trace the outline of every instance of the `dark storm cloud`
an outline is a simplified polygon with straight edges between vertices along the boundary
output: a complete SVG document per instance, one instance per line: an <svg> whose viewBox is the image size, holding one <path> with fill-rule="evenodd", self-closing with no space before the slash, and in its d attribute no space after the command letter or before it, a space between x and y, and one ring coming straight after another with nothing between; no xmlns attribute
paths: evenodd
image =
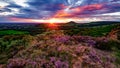
<svg viewBox="0 0 120 68"><path fill-rule="evenodd" d="M0 12L6 12L4 11L11 12L11 9L7 8L3 8L5 9L0 9Z"/></svg>
<svg viewBox="0 0 120 68"><path fill-rule="evenodd" d="M20 9L20 13L24 13L22 14L18 14L14 16L16 17L28 18L26 17L30 18L40 18L49 17L53 15L54 15L55 12L62 9L61 6L61 5L63 1L61 0L62 1L58 0L60 1L56 0L30 0L32 1L28 1L27 4L30 6L28 7L22 8Z"/></svg>
<svg viewBox="0 0 120 68"><path fill-rule="evenodd" d="M22 8L22 6L12 3L9 3L11 4L5 7L9 8Z"/></svg>

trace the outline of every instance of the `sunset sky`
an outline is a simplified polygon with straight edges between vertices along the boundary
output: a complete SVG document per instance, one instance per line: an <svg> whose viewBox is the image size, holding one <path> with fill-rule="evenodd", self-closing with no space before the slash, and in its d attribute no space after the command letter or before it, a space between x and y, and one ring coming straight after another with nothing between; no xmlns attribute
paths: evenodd
<svg viewBox="0 0 120 68"><path fill-rule="evenodd" d="M120 21L120 0L0 0L0 22L42 22L40 23L47 22L54 22L63 23L71 21L81 22L96 21Z"/></svg>

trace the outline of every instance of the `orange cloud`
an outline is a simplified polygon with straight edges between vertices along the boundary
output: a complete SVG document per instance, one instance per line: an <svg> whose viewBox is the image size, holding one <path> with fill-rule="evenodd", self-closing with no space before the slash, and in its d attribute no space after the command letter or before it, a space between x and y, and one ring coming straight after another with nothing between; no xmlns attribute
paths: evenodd
<svg viewBox="0 0 120 68"><path fill-rule="evenodd" d="M66 10L69 6L68 7L64 6L62 6L64 9L58 11L53 17L55 18L59 18L63 17L61 18L68 17L76 17L74 16L78 15L78 13L82 15L81 13L85 11L91 11L98 10L103 8L103 5L101 4L94 4L90 5L84 6L73 8L69 8L69 11L68 9L69 12L65 11L65 8Z"/></svg>
<svg viewBox="0 0 120 68"><path fill-rule="evenodd" d="M10 18L9 19L15 22L17 21L22 22L32 22L32 19L29 19L19 18L12 17Z"/></svg>
<svg viewBox="0 0 120 68"><path fill-rule="evenodd" d="M54 18L65 17L69 17L73 15L73 14L68 13L63 10L61 10L57 12L54 16Z"/></svg>
<svg viewBox="0 0 120 68"><path fill-rule="evenodd" d="M82 8L89 10L97 10L102 9L103 5L101 4L92 4L94 5L89 5Z"/></svg>

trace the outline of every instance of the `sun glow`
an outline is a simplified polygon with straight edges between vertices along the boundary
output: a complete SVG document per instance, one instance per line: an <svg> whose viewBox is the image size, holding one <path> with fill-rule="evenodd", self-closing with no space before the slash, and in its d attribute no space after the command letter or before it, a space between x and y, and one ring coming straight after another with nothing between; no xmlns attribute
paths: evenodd
<svg viewBox="0 0 120 68"><path fill-rule="evenodd" d="M52 24L59 23L66 23L72 21L78 22L79 23L87 23L88 20L89 22L92 21L101 21L101 19L94 17L92 18L56 18L42 19L30 19L16 18L10 18L11 20L16 21L24 22L28 22L41 23L48 23ZM85 22L85 21L86 21L87 22Z"/></svg>
<svg viewBox="0 0 120 68"><path fill-rule="evenodd" d="M65 23L71 21L71 19L61 18L52 18L50 19L33 19L32 21L36 22L49 23L53 24L54 23Z"/></svg>
<svg viewBox="0 0 120 68"><path fill-rule="evenodd" d="M50 19L49 22L50 24L54 24L56 21L57 23L56 19Z"/></svg>

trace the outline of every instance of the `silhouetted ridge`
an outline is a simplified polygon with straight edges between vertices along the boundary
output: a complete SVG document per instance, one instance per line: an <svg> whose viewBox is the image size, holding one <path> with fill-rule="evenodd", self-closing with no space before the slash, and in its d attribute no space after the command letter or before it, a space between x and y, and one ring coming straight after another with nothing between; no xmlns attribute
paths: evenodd
<svg viewBox="0 0 120 68"><path fill-rule="evenodd" d="M75 24L77 23L73 21L69 21L71 22L68 22L68 24Z"/></svg>

